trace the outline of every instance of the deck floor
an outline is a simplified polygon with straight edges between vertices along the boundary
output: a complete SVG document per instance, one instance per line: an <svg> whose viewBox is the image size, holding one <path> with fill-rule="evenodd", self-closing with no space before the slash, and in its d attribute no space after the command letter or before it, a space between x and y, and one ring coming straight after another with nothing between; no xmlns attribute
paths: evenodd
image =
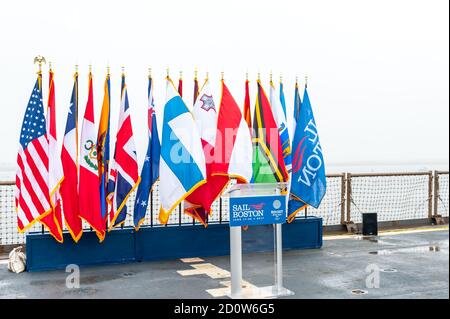
<svg viewBox="0 0 450 319"><path fill-rule="evenodd" d="M284 286L296 293L292 298L449 298L449 236L448 227L382 233L376 238L364 238L360 236L341 236L325 237L323 249L313 250L293 250L284 252ZM0 262L0 298L203 298L226 298L225 294L229 283L229 256L221 257L203 258L194 259L136 263L123 265L112 265L80 268L80 288L67 288L66 283L67 274L64 270L44 272L15 274L8 272L5 262ZM273 264L273 255L269 253L256 253L243 256L245 284L249 287L260 287L272 284ZM352 294L355 289L365 290L366 294ZM371 287L377 283L373 278L379 278L379 288Z"/></svg>

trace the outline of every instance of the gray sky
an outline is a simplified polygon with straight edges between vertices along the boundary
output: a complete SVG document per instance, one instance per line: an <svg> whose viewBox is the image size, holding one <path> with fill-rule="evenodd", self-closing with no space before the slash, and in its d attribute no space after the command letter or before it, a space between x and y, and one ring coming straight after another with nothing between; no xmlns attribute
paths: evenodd
<svg viewBox="0 0 450 319"><path fill-rule="evenodd" d="M246 0L209 1L205 0L137 1L77 1L70 4L64 1L41 0L37 1L9 1L0 3L0 80L1 114L0 118L1 154L0 163L14 165L16 158L19 132L24 112L35 78L34 56L41 54L53 62L56 79L58 138L62 140L71 90L74 65L80 64L80 117L84 112L87 94L87 73L89 64L93 64L96 114L98 120L103 92L103 84L107 63L112 68L112 133L115 137L119 105L120 67L125 66L139 161L142 162L146 146L146 100L147 70L151 65L156 83L155 92L156 103L164 103L164 82L165 70L168 65L172 76L177 81L181 69L184 73L186 103L192 103L192 78L196 65L201 79L208 70L216 103L220 97L219 85L220 73L224 69L226 82L239 104L243 102L245 72L249 72L252 81L260 71L266 91L271 69L276 79L283 73L288 110L292 111L294 81L297 74L303 86L305 73L309 75L309 90L328 167L375 163L380 166L416 164L432 168L437 164L448 165L449 145L449 2L442 0L383 0L371 1L349 0L332 1ZM253 80L252 95L252 105L255 100L255 84Z"/></svg>

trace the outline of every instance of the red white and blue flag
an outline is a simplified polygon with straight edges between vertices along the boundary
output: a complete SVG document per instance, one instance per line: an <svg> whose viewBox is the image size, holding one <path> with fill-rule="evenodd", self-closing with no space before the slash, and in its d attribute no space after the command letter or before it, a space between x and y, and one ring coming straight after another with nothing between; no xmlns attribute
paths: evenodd
<svg viewBox="0 0 450 319"><path fill-rule="evenodd" d="M75 72L74 79L74 83L67 118L66 125L61 154L61 158L63 170L64 178L60 189L64 214L64 218L66 226L74 241L78 242L82 235L82 221L79 216L78 178L78 74Z"/></svg>
<svg viewBox="0 0 450 319"><path fill-rule="evenodd" d="M21 128L17 161L18 169L16 175L16 185L15 198L18 221L18 228L20 232L24 232L36 222L52 213L52 209L50 201L49 178L48 140L46 134L46 122L43 105L41 80L41 72L39 74L30 97Z"/></svg>
<svg viewBox="0 0 450 319"><path fill-rule="evenodd" d="M110 230L115 227L122 225L125 221L127 214L127 208L126 203L128 198L132 192L138 185L140 181L138 170L137 157L133 134L127 90L125 82L125 75L122 73L121 100L121 104L119 118L119 122L116 140L112 177L114 182L108 185L109 190L113 190L112 197L112 204Z"/></svg>
<svg viewBox="0 0 450 319"><path fill-rule="evenodd" d="M148 146L143 166L140 177L141 177L141 181L137 189L134 210L134 222L135 228L137 231L143 222L145 217L148 205L149 197L154 185L159 178L159 167L161 148L158 132L153 93L153 81L152 77L149 77L148 92Z"/></svg>

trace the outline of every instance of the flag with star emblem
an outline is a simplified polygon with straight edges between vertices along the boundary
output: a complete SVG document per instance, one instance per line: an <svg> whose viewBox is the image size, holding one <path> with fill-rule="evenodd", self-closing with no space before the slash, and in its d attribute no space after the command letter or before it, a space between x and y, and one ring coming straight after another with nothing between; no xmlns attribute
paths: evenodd
<svg viewBox="0 0 450 319"><path fill-rule="evenodd" d="M198 187L206 182L206 173L205 160L199 133L193 117L188 108L178 93L171 79L167 76L166 91L166 101L163 113L161 148L160 167L160 196L161 205L159 219L161 223L167 224L170 215L175 208L190 194L195 191Z"/></svg>
<svg viewBox="0 0 450 319"><path fill-rule="evenodd" d="M40 72L33 89L26 109L20 134L17 162L18 167L16 175L15 203L16 207L18 226L19 231L23 232L30 228L34 223L40 220L52 212L50 201L48 181L49 177L48 141L46 135L46 123L42 99L41 73Z"/></svg>
<svg viewBox="0 0 450 319"><path fill-rule="evenodd" d="M149 76L148 91L148 146L143 166L140 177L141 181L137 189L134 210L134 221L135 229L138 230L145 217L148 205L149 197L154 185L159 177L159 165L161 148L159 139L153 94L153 79Z"/></svg>
<svg viewBox="0 0 450 319"><path fill-rule="evenodd" d="M82 235L82 221L79 216L78 178L78 93L78 74L75 72L73 88L67 118L66 125L61 154L61 158L63 169L64 179L61 185L61 193L65 224L74 241L78 242Z"/></svg>
<svg viewBox="0 0 450 319"><path fill-rule="evenodd" d="M104 240L106 227L101 214L99 179L97 155L97 133L95 128L92 77L91 71L89 74L88 98L81 130L80 147L79 190L79 216L87 222L93 229L101 242Z"/></svg>
<svg viewBox="0 0 450 319"><path fill-rule="evenodd" d="M138 185L140 181L138 170L137 157L133 134L128 97L127 88L125 81L125 75L122 73L121 96L121 103L119 117L119 122L116 139L114 158L115 181L114 186L114 192L112 195L112 210L110 216L112 216L109 230L124 223L127 216L127 208L126 204L127 200L130 195Z"/></svg>
<svg viewBox="0 0 450 319"><path fill-rule="evenodd" d="M214 155L216 138L217 122L217 112L209 84L209 80L207 78L200 92L193 108L194 119L200 135L206 163L206 184L202 185L193 192L185 199L184 212L194 218L205 226L207 225L207 218L211 213L211 204L222 194L229 182L229 177L220 175L212 176L212 166L214 162Z"/></svg>

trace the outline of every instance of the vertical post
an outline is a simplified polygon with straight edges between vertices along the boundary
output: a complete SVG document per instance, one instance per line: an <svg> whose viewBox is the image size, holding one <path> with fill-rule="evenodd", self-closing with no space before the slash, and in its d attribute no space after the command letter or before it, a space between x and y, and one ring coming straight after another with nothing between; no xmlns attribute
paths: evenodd
<svg viewBox="0 0 450 319"><path fill-rule="evenodd" d="M220 197L219 202L219 224L222 224L222 216L223 204L222 197Z"/></svg>
<svg viewBox="0 0 450 319"><path fill-rule="evenodd" d="M351 173L347 173L346 184L346 214L347 212L346 220L347 218L346 222L349 223L351 220L351 179Z"/></svg>
<svg viewBox="0 0 450 319"><path fill-rule="evenodd" d="M346 198L345 194L346 188L346 184L345 179L346 181L346 177L345 173L342 173L341 182L341 225L344 225L345 223L345 216L346 210L345 206Z"/></svg>
<svg viewBox="0 0 450 319"><path fill-rule="evenodd" d="M439 213L438 204L439 206L439 190L440 192L439 185L439 173L436 171L434 171L434 194L433 198L434 204L434 216L437 216Z"/></svg>
<svg viewBox="0 0 450 319"><path fill-rule="evenodd" d="M428 219L429 217L430 221L433 216L433 173L430 171L428 175L429 179L428 186Z"/></svg>
<svg viewBox="0 0 450 319"><path fill-rule="evenodd" d="M241 231L241 227L230 227L230 253L231 285L231 298L239 298L242 292L242 285L241 287L242 280L242 254Z"/></svg>
<svg viewBox="0 0 450 319"><path fill-rule="evenodd" d="M150 226L153 227L153 190L151 190L150 195Z"/></svg>
<svg viewBox="0 0 450 319"><path fill-rule="evenodd" d="M274 238L275 242L274 243L275 249L274 253L275 257L275 287L278 293L282 290L283 286L282 262L282 224L275 224L274 227Z"/></svg>

